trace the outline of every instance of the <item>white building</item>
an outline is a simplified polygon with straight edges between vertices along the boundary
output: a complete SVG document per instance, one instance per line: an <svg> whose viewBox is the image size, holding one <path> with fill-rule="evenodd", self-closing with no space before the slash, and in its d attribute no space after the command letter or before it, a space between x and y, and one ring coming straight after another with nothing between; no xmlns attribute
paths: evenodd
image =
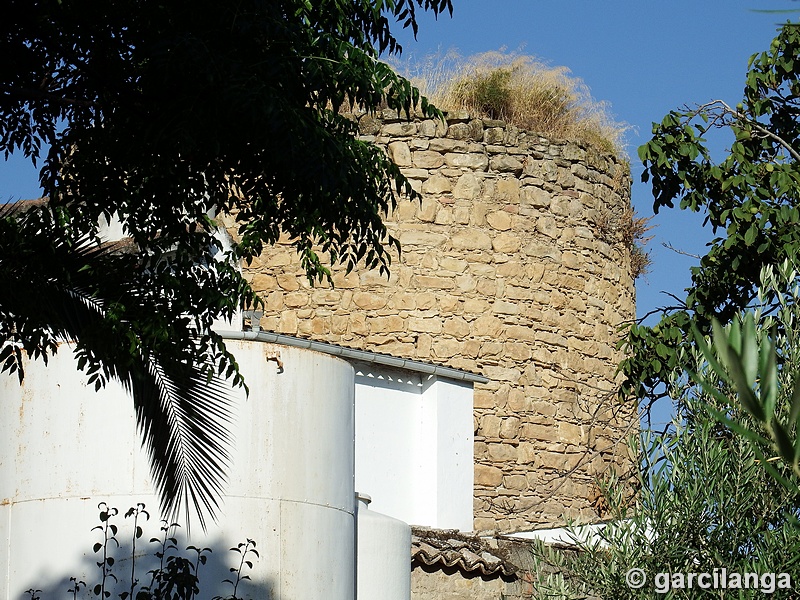
<svg viewBox="0 0 800 600"><path fill-rule="evenodd" d="M235 563L226 549L250 538L256 540L260 556L240 594L284 600L318 598L352 600L356 586L365 597L409 598L410 530L407 524L468 531L472 528L473 436L472 384L486 379L463 371L264 332L225 332L250 389L249 398L240 393L233 428L235 442L229 483L219 521L205 533L194 528L189 543L214 548L200 585L221 582ZM64 593L72 576L89 583L100 577L92 547L97 540L97 506L101 501L120 509L116 576L129 580L130 539L130 522L121 513L143 501L155 519L158 505L130 398L114 382L96 394L65 344L48 365L30 360L23 384L8 376L0 378L0 431L4 446L0 459L0 600L18 600L29 589L41 589L43 599ZM159 533L153 522L137 548L141 583L145 581L149 536ZM201 598L231 593L224 587L201 589ZM372 497L370 508L357 501L356 493Z"/></svg>

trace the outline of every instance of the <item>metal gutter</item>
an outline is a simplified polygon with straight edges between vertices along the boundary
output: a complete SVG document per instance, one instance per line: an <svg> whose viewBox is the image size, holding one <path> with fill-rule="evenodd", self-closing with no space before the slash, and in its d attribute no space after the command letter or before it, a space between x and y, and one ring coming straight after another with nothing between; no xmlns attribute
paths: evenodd
<svg viewBox="0 0 800 600"><path fill-rule="evenodd" d="M348 359L402 369L474 383L488 383L490 380L484 376L448 367L440 366L418 361L394 357L389 355L348 348L328 343L315 341L282 334L262 331L224 331L216 331L225 339L233 339L257 341L278 344L311 350Z"/></svg>

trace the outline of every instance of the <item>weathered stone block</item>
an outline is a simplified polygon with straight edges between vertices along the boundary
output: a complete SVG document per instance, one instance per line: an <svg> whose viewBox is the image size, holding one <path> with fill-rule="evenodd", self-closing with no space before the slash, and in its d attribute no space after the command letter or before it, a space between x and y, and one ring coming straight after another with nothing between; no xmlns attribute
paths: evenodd
<svg viewBox="0 0 800 600"><path fill-rule="evenodd" d="M494 393L488 390L475 388L473 399L473 406L477 409L490 409L495 407L496 405L494 397Z"/></svg>
<svg viewBox="0 0 800 600"><path fill-rule="evenodd" d="M521 241L519 237L511 233L501 233L492 240L493 249L497 252L509 254L517 252L521 245Z"/></svg>
<svg viewBox="0 0 800 600"><path fill-rule="evenodd" d="M484 369L485 375L496 381L503 382L508 382L515 384L519 382L521 375L520 369L489 365L487 365Z"/></svg>
<svg viewBox="0 0 800 600"><path fill-rule="evenodd" d="M510 230L512 226L512 217L507 211L496 211L486 214L486 222L493 228L502 231Z"/></svg>
<svg viewBox="0 0 800 600"><path fill-rule="evenodd" d="M432 223L435 219L436 214L441 205L436 199L429 196L424 196L418 211L418 219L423 222L427 222ZM427 180L423 186L423 191L425 186L430 180Z"/></svg>
<svg viewBox="0 0 800 600"><path fill-rule="evenodd" d="M416 351L417 357L427 360L430 359L433 339L429 334L422 334L418 336L416 343Z"/></svg>
<svg viewBox="0 0 800 600"><path fill-rule="evenodd" d="M503 484L506 489L524 491L528 489L528 483L526 477L522 475L512 475L503 477Z"/></svg>
<svg viewBox="0 0 800 600"><path fill-rule="evenodd" d="M480 420L480 425L478 430L478 434L486 438L498 438L501 424L501 419L494 415L485 415Z"/></svg>
<svg viewBox="0 0 800 600"><path fill-rule="evenodd" d="M518 179L500 179L496 181L495 188L495 198L501 202L516 204L520 202L520 193L521 185Z"/></svg>
<svg viewBox="0 0 800 600"><path fill-rule="evenodd" d="M441 259L439 264L440 268L455 273L462 273L467 270L469 263L463 259L446 256Z"/></svg>
<svg viewBox="0 0 800 600"><path fill-rule="evenodd" d="M585 442L585 438L582 427L580 426L565 422L561 422L558 426L558 433L560 440L572 444L579 445Z"/></svg>
<svg viewBox="0 0 800 600"><path fill-rule="evenodd" d="M519 306L517 303L501 300L497 300L493 303L492 310L493 314L514 315L519 313Z"/></svg>
<svg viewBox="0 0 800 600"><path fill-rule="evenodd" d="M373 136L379 133L382 123L370 115L364 115L359 120L359 132L363 135L371 135Z"/></svg>
<svg viewBox="0 0 800 600"><path fill-rule="evenodd" d="M267 296L265 300L265 310L272 312L276 312L281 310L284 308L283 297L283 293L279 291L274 291Z"/></svg>
<svg viewBox="0 0 800 600"><path fill-rule="evenodd" d="M408 319L408 327L410 331L432 333L439 334L442 330L442 322L440 318L433 317L431 318L422 318L412 317Z"/></svg>
<svg viewBox="0 0 800 600"><path fill-rule="evenodd" d="M473 173L466 173L460 176L453 191L453 194L456 199L473 200L480 196L482 188L480 180Z"/></svg>
<svg viewBox="0 0 800 600"><path fill-rule="evenodd" d="M474 531L494 531L497 527L497 521L493 518L480 517L474 519Z"/></svg>
<svg viewBox="0 0 800 600"><path fill-rule="evenodd" d="M434 137L437 133L437 126L435 121L431 120L425 120L420 123L418 127L418 134L427 137Z"/></svg>
<svg viewBox="0 0 800 600"><path fill-rule="evenodd" d="M505 132L502 127L492 127L484 130L484 142L488 144L501 144L504 142Z"/></svg>
<svg viewBox="0 0 800 600"><path fill-rule="evenodd" d="M435 220L433 221L437 224L444 225L452 225L454 222L454 214L452 209L446 206L443 206L437 211ZM441 202L445 202L442 199Z"/></svg>
<svg viewBox="0 0 800 600"><path fill-rule="evenodd" d="M386 317L379 317L369 320L369 326L371 333L397 333L405 330L405 320L399 316L393 315Z"/></svg>
<svg viewBox="0 0 800 600"><path fill-rule="evenodd" d="M401 167L405 167L412 166L412 159L410 150L407 143L403 141L390 142L388 146L388 153L391 160L397 165Z"/></svg>
<svg viewBox="0 0 800 600"><path fill-rule="evenodd" d="M251 285L256 291L263 292L274 290L278 284L275 277L261 273L255 273L249 278ZM296 278L293 276L287 276L292 279L296 282Z"/></svg>
<svg viewBox="0 0 800 600"><path fill-rule="evenodd" d="M474 130L468 123L455 123L448 126L447 137L457 140L475 139L474 136Z"/></svg>
<svg viewBox="0 0 800 600"><path fill-rule="evenodd" d="M485 171L488 167L488 158L485 154L473 153L447 153L445 156L445 161L448 166L471 169L479 171Z"/></svg>
<svg viewBox="0 0 800 600"><path fill-rule="evenodd" d="M325 289L317 289L312 292L312 302L317 305L322 306L338 306L341 302L341 292L337 290Z"/></svg>
<svg viewBox="0 0 800 600"><path fill-rule="evenodd" d="M472 334L475 336L484 336L495 337L500 334L503 328L503 323L499 318L484 314L475 320L472 325Z"/></svg>
<svg viewBox="0 0 800 600"><path fill-rule="evenodd" d="M452 191L452 181L448 178L437 174L432 176L423 183L422 190L424 194L440 194Z"/></svg>
<svg viewBox="0 0 800 600"><path fill-rule="evenodd" d="M529 411L531 406L531 402L523 389L515 387L509 391L507 402L507 406L509 410L519 413Z"/></svg>
<svg viewBox="0 0 800 600"><path fill-rule="evenodd" d="M517 448L511 444L505 443L489 443L487 445L489 457L494 461L501 462L516 462L518 455Z"/></svg>
<svg viewBox="0 0 800 600"><path fill-rule="evenodd" d="M298 323L299 323L297 315L295 311L290 311L286 310L281 313L278 326L279 332L293 335L297 333L298 329Z"/></svg>
<svg viewBox="0 0 800 600"><path fill-rule="evenodd" d="M283 300L285 306L292 308L298 308L307 305L309 302L309 296L304 292L299 291L290 293L284 295Z"/></svg>
<svg viewBox="0 0 800 600"><path fill-rule="evenodd" d="M400 136L409 136L414 135L417 131L417 124L413 122L402 122L400 123L396 123L384 124L381 130L381 134L385 136L399 137Z"/></svg>
<svg viewBox="0 0 800 600"><path fill-rule="evenodd" d="M503 350L503 346L501 342L483 342L480 346L479 356L483 358L488 357L495 357L500 356Z"/></svg>
<svg viewBox="0 0 800 600"><path fill-rule="evenodd" d="M512 439L518 436L520 425L520 419L516 417L507 417L502 420L500 431L500 437L504 439Z"/></svg>
<svg viewBox="0 0 800 600"><path fill-rule="evenodd" d="M468 146L466 143L446 138L437 138L430 141L429 150L439 152L467 152Z"/></svg>
<svg viewBox="0 0 800 600"><path fill-rule="evenodd" d="M411 180L426 180L429 176L429 170L407 167L402 167L401 170L402 174L407 178ZM420 188L421 190L421 183Z"/></svg>
<svg viewBox="0 0 800 600"><path fill-rule="evenodd" d="M443 327L444 332L450 335L452 335L458 338L462 338L467 337L470 331L470 327L466 320L460 317L454 317L449 319L445 320Z"/></svg>
<svg viewBox="0 0 800 600"><path fill-rule="evenodd" d="M388 307L394 310L412 310L416 308L415 295L412 293L400 292L392 295L388 302Z"/></svg>
<svg viewBox="0 0 800 600"><path fill-rule="evenodd" d="M414 166L418 168L429 169L435 169L442 166L444 163L444 157L440 152L428 150L426 151L417 151L413 153L412 160Z"/></svg>
<svg viewBox="0 0 800 600"><path fill-rule="evenodd" d="M458 340L444 338L446 339L439 339L434 341L432 345L432 352L435 357L442 359L448 359L461 353L462 345Z"/></svg>
<svg viewBox="0 0 800 600"><path fill-rule="evenodd" d="M335 290L336 289L344 290L356 288L361 283L358 275L355 271L348 274L342 271L338 271L332 277Z"/></svg>
<svg viewBox="0 0 800 600"><path fill-rule="evenodd" d="M468 250L490 250L492 247L492 240L489 235L482 231L474 229L465 229L459 231L452 236L451 241L453 247L457 249Z"/></svg>
<svg viewBox="0 0 800 600"><path fill-rule="evenodd" d="M531 359L532 351L529 345L525 343L511 342L504 342L504 355L507 357L517 361L526 361Z"/></svg>
<svg viewBox="0 0 800 600"><path fill-rule="evenodd" d="M523 167L523 163L513 156L500 154L492 157L489 164L491 170L502 173L513 173L518 174L522 172Z"/></svg>
<svg viewBox="0 0 800 600"><path fill-rule="evenodd" d="M367 324L366 314L354 312L349 315L349 332L356 335L361 336L367 335L369 331Z"/></svg>
<svg viewBox="0 0 800 600"><path fill-rule="evenodd" d="M446 235L442 233L436 233L425 230L412 230L404 229L399 234L398 238L402 247L405 246L422 246L428 248L434 248L441 245L448 239Z"/></svg>
<svg viewBox="0 0 800 600"><path fill-rule="evenodd" d="M451 278L434 276L414 275L413 282L419 287L424 288L447 289L453 289L455 286L455 281ZM422 307L418 301L418 307L422 309Z"/></svg>
<svg viewBox="0 0 800 600"><path fill-rule="evenodd" d="M559 230L556 222L554 218L549 216L542 216L537 219L536 226L536 230L548 237L553 238L557 238L559 234Z"/></svg>
<svg viewBox="0 0 800 600"><path fill-rule="evenodd" d="M387 300L384 296L366 292L356 292L353 296L353 302L360 308L366 310L374 310L382 308L386 305Z"/></svg>
<svg viewBox="0 0 800 600"><path fill-rule="evenodd" d="M526 186L523 190L522 202L533 207L541 209L548 208L550 205L552 197L550 193L545 190L538 187Z"/></svg>

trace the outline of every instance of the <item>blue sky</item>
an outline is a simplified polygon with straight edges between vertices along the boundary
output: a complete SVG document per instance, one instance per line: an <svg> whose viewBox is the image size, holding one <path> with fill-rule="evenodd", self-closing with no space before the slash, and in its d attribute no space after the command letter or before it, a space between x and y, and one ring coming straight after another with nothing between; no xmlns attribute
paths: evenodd
<svg viewBox="0 0 800 600"><path fill-rule="evenodd" d="M671 109L719 98L735 103L740 99L748 57L767 48L779 25L788 15L754 13L754 9L800 9L800 4L787 0L670 0L666 2L605 0L454 0L454 17L422 17L416 42L407 31L398 34L405 49L403 59L456 48L464 56L503 48L533 55L553 65L564 65L589 86L595 99L608 101L616 118L633 126L628 138L634 182L633 201L641 216L653 214L649 189L639 182L642 169L636 159L636 147L647 140L652 121L660 119ZM689 268L693 260L661 247L663 241L689 253L701 253L711 234L700 227L702 216L666 209L653 220L655 237L649 244L654 263L650 274L638 281L637 290L639 315L669 301L660 291L666 291L680 295L689 282ZM39 196L36 171L20 157L0 165L0 197L3 201Z"/></svg>
<svg viewBox="0 0 800 600"><path fill-rule="evenodd" d="M760 14L757 10L800 9L800 3L789 0L670 0L665 2L605 0L454 0L453 18L423 18L416 42L407 32L400 36L405 58L456 49L464 56L503 48L535 56L554 66L565 66L588 85L594 98L609 102L615 119L633 126L627 138L634 184L632 202L641 216L653 215L650 189L639 181L643 169L636 156L636 147L647 141L653 121L659 121L670 110L719 98L734 104L740 100L749 56L767 49L780 23L799 14ZM648 245L654 262L650 274L637 281L637 309L639 316L658 306L671 303L662 290L682 296L682 290L690 284L689 267L697 261L662 247L665 241L688 253L701 254L712 234L701 227L702 215L666 209L652 220L654 238Z"/></svg>

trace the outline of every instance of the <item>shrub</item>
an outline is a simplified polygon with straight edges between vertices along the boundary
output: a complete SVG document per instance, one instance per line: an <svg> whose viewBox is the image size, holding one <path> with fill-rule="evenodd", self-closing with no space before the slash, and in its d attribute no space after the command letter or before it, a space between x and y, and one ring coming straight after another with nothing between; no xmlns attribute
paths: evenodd
<svg viewBox="0 0 800 600"><path fill-rule="evenodd" d="M623 155L624 135L629 126L613 121L607 103L594 100L585 84L579 79L571 76L566 67L551 67L533 57L515 53L489 52L465 58L452 51L447 53L429 56L421 61L396 66L439 108L446 111L465 110L480 117L504 120L519 127L548 137L565 139L586 144L605 152Z"/></svg>
<svg viewBox="0 0 800 600"><path fill-rule="evenodd" d="M123 600L196 600L200 591L200 573L208 561L213 549L188 546L183 553L179 548L176 532L179 524L162 521L159 535L150 538L151 553L143 553L137 547L145 532L142 525L150 516L142 502L129 509L123 517L132 519L132 531L123 533L117 524L119 511L102 501L98 506L100 523L91 529L98 532L98 539L91 548L98 569L96 583L89 583L76 577L69 577L71 586L67 591L72 600L81 598L107 600L117 597ZM239 586L251 577L246 573L253 569L255 559L259 557L255 541L248 539L229 550L236 554L236 566L228 568L229 576L211 589L230 588L230 594L214 596L212 600L245 600ZM28 600L46 600L41 589L32 588L27 591Z"/></svg>

